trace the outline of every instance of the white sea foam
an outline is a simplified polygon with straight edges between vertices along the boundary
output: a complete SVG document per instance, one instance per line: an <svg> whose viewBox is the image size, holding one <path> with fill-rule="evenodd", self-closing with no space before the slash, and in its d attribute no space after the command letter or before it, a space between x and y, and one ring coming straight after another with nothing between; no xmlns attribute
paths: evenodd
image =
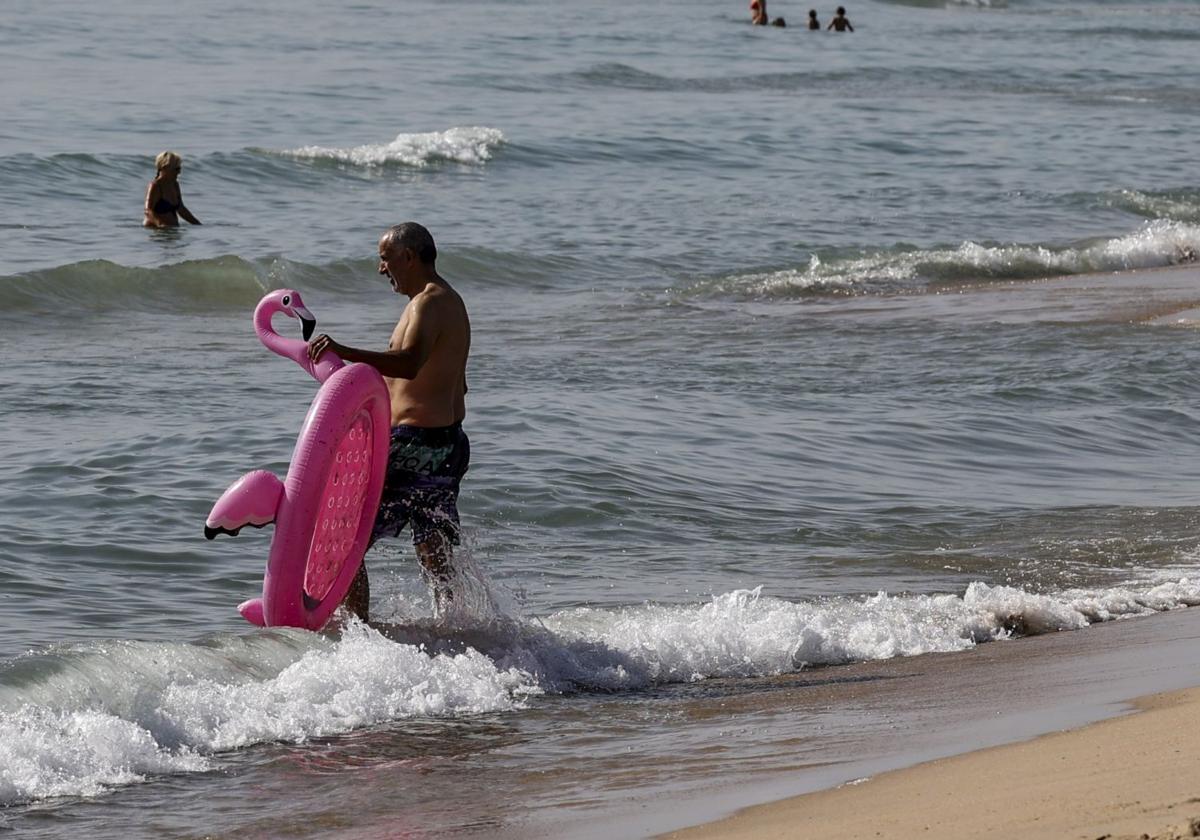
<svg viewBox="0 0 1200 840"><path fill-rule="evenodd" d="M99 711L56 711L41 707L28 707L0 717L0 806L18 802L67 795L93 796L109 787L142 781L146 775L206 770L210 765L205 758L187 749L171 751L156 743L151 733L136 723Z"/></svg>
<svg viewBox="0 0 1200 840"><path fill-rule="evenodd" d="M973 583L961 594L895 596L882 592L867 598L840 598L797 603L764 596L758 588L719 595L704 605L670 606L650 604L613 610L579 608L550 616L543 623L563 643L582 643L610 650L611 667L591 673L597 688L637 688L646 684L720 677L774 675L810 665L826 665L966 649L981 642L1008 637L1014 633L1029 634L1081 628L1095 622L1200 604L1200 581L1183 578L1146 585L1040 594L1011 587ZM544 667L543 679L568 673Z"/></svg>
<svg viewBox="0 0 1200 840"><path fill-rule="evenodd" d="M219 752L271 741L296 742L396 720L518 711L544 692L635 690L662 683L782 674L802 667L960 650L1015 634L1083 628L1091 623L1200 603L1200 579L1158 574L1125 586L1044 594L976 582L959 594L895 595L886 593L796 603L768 596L759 589L723 593L701 604L645 604L614 609L576 608L533 621L493 621L475 628L416 627L435 643L423 647L397 641L363 625L351 624L339 639L294 631L253 633L198 645L126 642L82 646L22 657L0 671L0 805L64 795L92 795L157 774L200 771L220 765Z"/></svg>
<svg viewBox="0 0 1200 840"><path fill-rule="evenodd" d="M107 787L139 781L147 775L208 769L214 752L267 741L298 741L391 720L512 710L540 689L523 674L498 667L474 649L457 655L427 655L411 645L397 644L358 624L335 643L310 633L307 646L290 640L253 646L273 668L292 660L271 676L248 679L246 659L199 646L131 643L77 650L57 659L67 665L24 689L5 687L0 696L0 805L69 794L94 795Z"/></svg>
<svg viewBox="0 0 1200 840"><path fill-rule="evenodd" d="M370 144L343 148L315 146L307 146L282 152L283 155L304 159L327 160L363 166L378 166L388 164L400 164L417 167L422 167L436 161L449 161L467 164L482 164L491 158L493 149L505 141L502 132L494 128L480 127L457 127L439 132L400 134L391 142L383 144Z"/></svg>
<svg viewBox="0 0 1200 840"><path fill-rule="evenodd" d="M270 681L231 685L211 680L169 688L162 696L159 731L165 728L171 739L209 750L221 750L267 741L299 741L311 737L343 732L375 723L406 718L472 714L509 710L520 706L524 697L541 692L526 675L514 669L499 669L491 660L472 649L457 655L428 655L411 645L393 643L360 624L350 628L332 651L310 651Z"/></svg>
<svg viewBox="0 0 1200 840"><path fill-rule="evenodd" d="M815 292L855 294L919 289L935 282L1030 278L1159 267L1196 259L1200 252L1200 225L1175 220L1159 219L1148 222L1129 235L1064 249L1033 245L984 245L966 241L956 248L877 253L859 258L822 260L814 256L806 268L737 276L724 286L750 294L779 297Z"/></svg>

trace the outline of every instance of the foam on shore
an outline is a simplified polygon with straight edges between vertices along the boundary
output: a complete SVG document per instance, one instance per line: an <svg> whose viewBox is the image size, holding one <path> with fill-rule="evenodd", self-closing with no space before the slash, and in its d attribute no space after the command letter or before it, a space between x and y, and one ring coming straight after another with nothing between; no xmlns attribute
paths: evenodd
<svg viewBox="0 0 1200 840"><path fill-rule="evenodd" d="M615 609L577 608L530 621L494 620L473 628L431 627L424 640L412 644L353 623L338 638L296 631L274 631L193 643L102 642L57 648L12 660L0 670L0 805L67 795L90 795L159 774L193 772L219 766L219 753L265 742L298 742L398 720L518 712L545 693L636 691L660 685L724 677L765 677L810 667L962 650L1017 634L1040 634L1200 603L1200 582L1187 576L1106 589L1040 594L1009 587L972 584L962 594L843 597L800 603L765 596L759 589L728 592L701 604L646 604Z"/></svg>

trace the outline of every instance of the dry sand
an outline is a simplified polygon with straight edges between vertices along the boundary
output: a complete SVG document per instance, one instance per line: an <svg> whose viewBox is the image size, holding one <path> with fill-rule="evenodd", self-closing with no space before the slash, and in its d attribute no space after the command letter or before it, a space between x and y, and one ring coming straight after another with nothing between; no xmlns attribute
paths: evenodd
<svg viewBox="0 0 1200 840"><path fill-rule="evenodd" d="M681 840L792 838L928 838L932 840L970 838L1112 838L1171 838L1200 836L1200 688L1141 698L1132 714L1025 742L939 760L829 790L751 808L718 822L666 835Z"/></svg>

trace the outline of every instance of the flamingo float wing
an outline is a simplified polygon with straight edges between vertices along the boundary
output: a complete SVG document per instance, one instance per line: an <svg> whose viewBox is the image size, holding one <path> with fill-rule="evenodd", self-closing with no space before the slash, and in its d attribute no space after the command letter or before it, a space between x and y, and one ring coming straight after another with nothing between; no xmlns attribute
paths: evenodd
<svg viewBox="0 0 1200 840"><path fill-rule="evenodd" d="M264 470L257 470L246 474L231 485L216 502L205 523L205 537L210 540L222 533L235 537L245 525L261 528L275 521L284 490L284 484L273 474Z"/></svg>

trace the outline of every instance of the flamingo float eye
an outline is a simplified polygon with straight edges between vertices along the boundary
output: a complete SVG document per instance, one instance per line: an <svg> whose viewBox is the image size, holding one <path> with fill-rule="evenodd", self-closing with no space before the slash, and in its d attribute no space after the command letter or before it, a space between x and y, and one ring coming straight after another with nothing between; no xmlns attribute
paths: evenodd
<svg viewBox="0 0 1200 840"><path fill-rule="evenodd" d="M291 302L291 298L290 295L284 295L281 301L282 305L289 306Z"/></svg>

